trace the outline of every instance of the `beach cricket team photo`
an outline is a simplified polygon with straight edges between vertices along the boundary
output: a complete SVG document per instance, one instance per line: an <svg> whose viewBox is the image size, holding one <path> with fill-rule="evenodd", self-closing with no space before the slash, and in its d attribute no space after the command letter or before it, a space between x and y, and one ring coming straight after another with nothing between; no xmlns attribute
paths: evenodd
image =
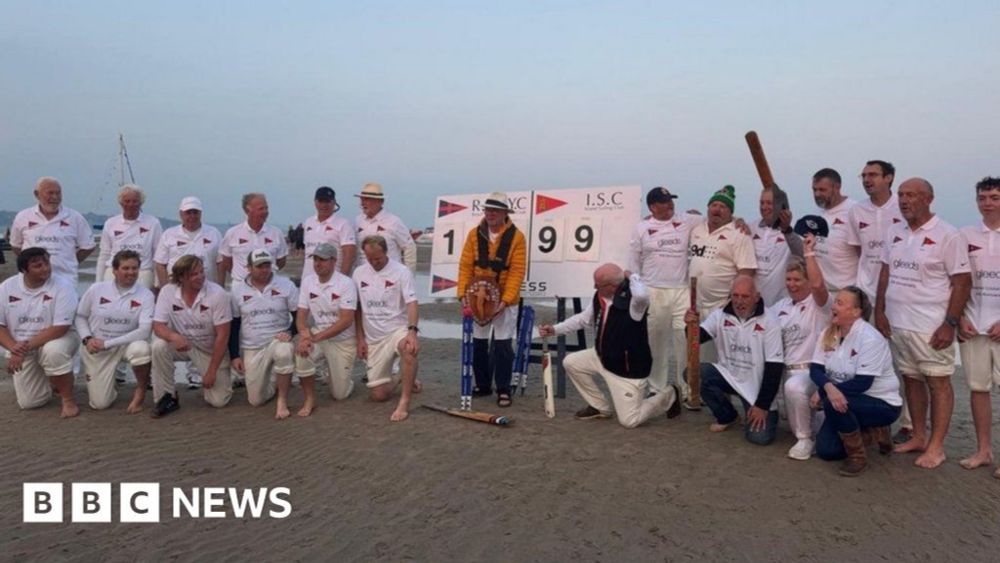
<svg viewBox="0 0 1000 563"><path fill-rule="evenodd" d="M965 9L880 3L831 7L723 5L518 3L499 5L295 3L290 6L99 3L74 6L10 2L2 29L8 115L0 123L0 545L10 561L881 561L994 561L1000 551L1000 459L995 459L1000 353L1000 146L991 128L1000 9L984 1Z"/></svg>

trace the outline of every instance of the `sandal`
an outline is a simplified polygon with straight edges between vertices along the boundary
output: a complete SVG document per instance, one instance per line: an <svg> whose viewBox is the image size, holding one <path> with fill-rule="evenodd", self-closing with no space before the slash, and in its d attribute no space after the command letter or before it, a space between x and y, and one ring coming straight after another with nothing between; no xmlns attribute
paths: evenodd
<svg viewBox="0 0 1000 563"><path fill-rule="evenodd" d="M498 407L506 408L512 406L512 399L510 393L498 393L497 403Z"/></svg>

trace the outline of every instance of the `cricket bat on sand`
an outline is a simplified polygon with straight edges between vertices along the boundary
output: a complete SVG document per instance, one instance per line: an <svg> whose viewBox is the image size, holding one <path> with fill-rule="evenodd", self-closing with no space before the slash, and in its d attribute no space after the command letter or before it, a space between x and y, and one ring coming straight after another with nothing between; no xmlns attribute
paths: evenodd
<svg viewBox="0 0 1000 563"><path fill-rule="evenodd" d="M440 406L423 404L422 407L431 410L444 413L453 416L498 426L505 427L510 425L515 421L507 416L497 415L475 411L465 411L454 409L448 409Z"/></svg>
<svg viewBox="0 0 1000 563"><path fill-rule="evenodd" d="M543 371L544 407L545 413L547 417L551 418L555 417L555 411L553 389L553 378L551 360L551 355L549 350L547 337L543 339L541 363Z"/></svg>
<svg viewBox="0 0 1000 563"><path fill-rule="evenodd" d="M745 136L753 161L763 186L763 190L771 190L773 194L774 223L772 227L777 228L779 224L777 217L777 212L789 209L789 206L787 194L777 186L769 166L762 146L756 131L748 131Z"/></svg>
<svg viewBox="0 0 1000 563"><path fill-rule="evenodd" d="M700 406L702 403L700 395L700 326L698 322L692 322L686 327L687 333L687 381L689 388L688 402L693 406ZM690 308L697 311L697 277L690 277Z"/></svg>

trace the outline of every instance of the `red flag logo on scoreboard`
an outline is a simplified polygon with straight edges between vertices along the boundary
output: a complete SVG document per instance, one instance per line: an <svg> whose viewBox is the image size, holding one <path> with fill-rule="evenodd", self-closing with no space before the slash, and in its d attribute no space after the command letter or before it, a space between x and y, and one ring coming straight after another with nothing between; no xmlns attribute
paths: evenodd
<svg viewBox="0 0 1000 563"><path fill-rule="evenodd" d="M437 217L441 217L467 209L467 207L456 203L449 202L445 200L440 200L438 204L438 210Z"/></svg>
<svg viewBox="0 0 1000 563"><path fill-rule="evenodd" d="M561 200L540 194L536 194L536 215L566 205L566 201Z"/></svg>
<svg viewBox="0 0 1000 563"><path fill-rule="evenodd" d="M457 286L457 281L449 279L435 275L432 282L432 292L437 292L442 291L453 288Z"/></svg>

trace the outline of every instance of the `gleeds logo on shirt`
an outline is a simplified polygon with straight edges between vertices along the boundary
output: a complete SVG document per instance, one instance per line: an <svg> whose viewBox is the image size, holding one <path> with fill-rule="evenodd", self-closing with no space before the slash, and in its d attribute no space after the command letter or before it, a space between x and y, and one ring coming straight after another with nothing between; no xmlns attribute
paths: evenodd
<svg viewBox="0 0 1000 563"><path fill-rule="evenodd" d="M261 518L284 519L291 515L290 488L284 487L243 489L234 487L194 487L189 489L172 487L171 517L175 519L186 518ZM160 483L123 483L118 484L117 496L112 493L112 483L70 483L70 523L113 523L113 506L118 505L118 521L128 523L157 523L161 522ZM60 523L64 521L64 484L56 482L23 484L23 523Z"/></svg>

